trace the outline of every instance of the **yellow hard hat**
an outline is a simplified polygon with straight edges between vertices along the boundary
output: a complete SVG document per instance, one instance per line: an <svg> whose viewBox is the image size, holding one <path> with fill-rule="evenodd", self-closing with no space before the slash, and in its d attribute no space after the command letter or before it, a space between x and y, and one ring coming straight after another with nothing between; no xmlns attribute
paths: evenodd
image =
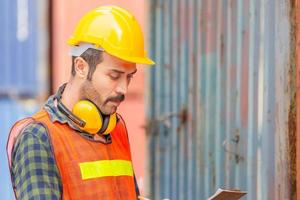
<svg viewBox="0 0 300 200"><path fill-rule="evenodd" d="M124 9L116 6L103 6L95 9L89 12L81 18L73 34L68 41L68 44L75 46L80 45L80 43L89 43L95 45L95 48L100 48L111 55L115 56L123 60L130 62L144 64L156 64L152 60L148 58L145 50L144 49L144 40L141 28L138 23L134 16Z"/></svg>

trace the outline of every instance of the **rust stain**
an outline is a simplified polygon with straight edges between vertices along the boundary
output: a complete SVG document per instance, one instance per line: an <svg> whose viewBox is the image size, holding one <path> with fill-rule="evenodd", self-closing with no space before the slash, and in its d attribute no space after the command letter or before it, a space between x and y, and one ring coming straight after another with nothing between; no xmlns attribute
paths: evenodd
<svg viewBox="0 0 300 200"><path fill-rule="evenodd" d="M297 109L296 92L296 86L297 82L296 75L296 35L298 26L296 23L296 4L295 4L297 0L290 0L290 14L291 30L290 35L291 39L290 44L289 72L289 77L290 99L290 104L288 116L288 158L289 168L288 172L289 180L289 191L290 199L297 199L297 191L296 187L297 179L297 169L296 162L297 158L296 151L296 144L297 139L296 134Z"/></svg>
<svg viewBox="0 0 300 200"><path fill-rule="evenodd" d="M288 149L288 153L289 159L288 157L289 163L289 173L290 188L289 186L290 192L290 199L296 199L296 152L296 142L295 142L297 138L296 137L296 103L295 98L296 100L296 95L294 92L294 97L290 100L292 101L290 105L289 111L288 122L288 143L289 141Z"/></svg>
<svg viewBox="0 0 300 200"><path fill-rule="evenodd" d="M241 123L242 127L247 127L248 119L248 98L249 90L248 92L249 84L248 86L249 80L249 70L248 72L249 66L249 56L248 58L249 52L249 28L245 28L243 31L243 36L242 44L243 48L242 57L242 63L241 80L243 80L241 83L241 93L240 98L241 106L240 110L241 110L240 116L241 114Z"/></svg>
<svg viewBox="0 0 300 200"><path fill-rule="evenodd" d="M296 105L300 102L300 51L300 11L300 1L298 0L290 0L291 6L293 11L291 13L291 18L298 23L294 23L295 39L295 44L296 58L296 82L297 86L296 93ZM295 194L296 198L298 197L299 199L300 195L300 175L299 171L300 165L300 155L299 157L300 151L300 143L299 139L295 138L298 139L294 142L298 145L296 145L296 168L295 173L297 177L296 180L296 189L297 193ZM300 125L300 108L296 107L296 125ZM296 127L296 134L300 136L300 129Z"/></svg>

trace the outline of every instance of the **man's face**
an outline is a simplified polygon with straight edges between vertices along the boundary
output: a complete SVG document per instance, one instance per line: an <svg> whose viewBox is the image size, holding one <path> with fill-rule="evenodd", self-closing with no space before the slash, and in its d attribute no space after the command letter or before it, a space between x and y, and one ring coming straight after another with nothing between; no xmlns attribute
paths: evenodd
<svg viewBox="0 0 300 200"><path fill-rule="evenodd" d="M136 64L124 61L120 59L110 55L106 53L103 53L103 60L96 68L91 81L87 80L81 85L80 94L80 99L88 99L92 101L100 109L102 113L107 114L111 114L116 112L117 108L124 99L127 92L128 86L130 82L132 77L137 71Z"/></svg>

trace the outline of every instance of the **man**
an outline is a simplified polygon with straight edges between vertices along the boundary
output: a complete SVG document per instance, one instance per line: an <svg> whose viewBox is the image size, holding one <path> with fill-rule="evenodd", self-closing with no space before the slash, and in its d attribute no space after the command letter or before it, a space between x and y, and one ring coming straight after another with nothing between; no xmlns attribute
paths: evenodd
<svg viewBox="0 0 300 200"><path fill-rule="evenodd" d="M145 56L143 37L140 27L134 17L124 9L114 6L104 6L88 12L79 22L73 35L68 42L71 46L72 64L71 78L68 82L60 87L57 93L49 98L42 110L37 113L32 117L24 119L16 123L12 129L8 140L7 149L12 179L16 198L22 199L137 199L138 191L133 171L128 136L124 122L120 116L116 114L117 107L123 101L130 82L137 70L136 63L149 64L155 63Z"/></svg>

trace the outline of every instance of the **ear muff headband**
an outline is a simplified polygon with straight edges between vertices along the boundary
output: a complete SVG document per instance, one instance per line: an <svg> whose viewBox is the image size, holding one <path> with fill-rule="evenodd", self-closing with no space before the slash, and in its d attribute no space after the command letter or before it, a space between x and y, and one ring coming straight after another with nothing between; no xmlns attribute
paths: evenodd
<svg viewBox="0 0 300 200"><path fill-rule="evenodd" d="M76 124L80 127L84 128L82 127L84 127L86 123L75 115L70 112L64 105L64 104L61 103L61 101L58 101L58 105L57 105L59 110L64 114Z"/></svg>
<svg viewBox="0 0 300 200"><path fill-rule="evenodd" d="M66 86L66 83L64 84L63 85L59 87L57 94L56 93L57 105L58 109L72 121L80 127L84 127L86 123L71 112L61 101L62 94Z"/></svg>

